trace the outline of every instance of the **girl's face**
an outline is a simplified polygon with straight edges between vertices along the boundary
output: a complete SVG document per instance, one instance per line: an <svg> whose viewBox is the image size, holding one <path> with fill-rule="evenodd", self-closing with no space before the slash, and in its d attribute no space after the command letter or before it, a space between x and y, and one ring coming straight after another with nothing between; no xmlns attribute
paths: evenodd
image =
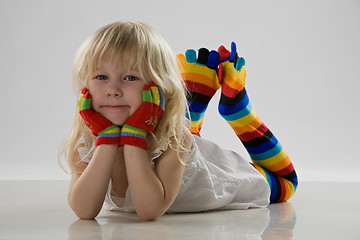
<svg viewBox="0 0 360 240"><path fill-rule="evenodd" d="M150 82L141 78L139 72L132 70L126 70L121 67L121 64L114 64L108 61L97 66L89 81L89 91L92 96L92 108L114 124L119 125L123 125L128 118L140 107L143 101L142 98L142 94L143 86Z"/></svg>

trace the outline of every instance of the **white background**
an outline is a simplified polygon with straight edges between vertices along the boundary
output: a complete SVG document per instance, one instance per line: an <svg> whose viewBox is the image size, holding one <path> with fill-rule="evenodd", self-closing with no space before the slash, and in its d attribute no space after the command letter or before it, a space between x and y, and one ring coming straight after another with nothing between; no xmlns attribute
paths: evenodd
<svg viewBox="0 0 360 240"><path fill-rule="evenodd" d="M98 1L84 0L80 1L66 0L59 1L45 0L0 0L0 107L1 111L0 126L0 180L29 179L69 179L68 175L61 170L57 162L58 147L71 126L74 114L77 94L72 91L71 70L75 52L82 41L101 26L119 20L134 20L146 22L161 33L176 53L183 52L187 49L205 47L216 50L221 43L230 48L231 41L237 42L239 54L245 56L248 73L247 88L253 106L260 117L277 137L292 159L301 181L360 181L359 135L360 131L359 117L360 57L360 1L354 0L332 1L328 0L278 1L208 1L185 0L177 1L156 0L148 1ZM218 93L210 105L201 135L227 148L246 155L238 139L217 112Z"/></svg>

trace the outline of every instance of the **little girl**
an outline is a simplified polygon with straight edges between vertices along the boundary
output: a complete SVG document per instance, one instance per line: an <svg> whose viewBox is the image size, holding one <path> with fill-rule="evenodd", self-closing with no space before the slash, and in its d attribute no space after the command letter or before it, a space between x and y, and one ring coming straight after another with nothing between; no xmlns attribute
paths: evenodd
<svg viewBox="0 0 360 240"><path fill-rule="evenodd" d="M261 121L251 107L244 87L246 72L243 58L238 58L234 42L230 52L221 46L218 51L199 50L198 54L193 50L188 50L185 55L179 54L176 59L165 41L152 29L143 23L133 22L116 22L100 29L83 43L74 62L73 77L75 90L81 92L78 102L78 109L72 129L61 151L65 156L70 167L72 176L68 194L68 203L78 217L84 219L91 219L97 216L103 206L107 210L128 211L135 211L142 220L153 220L167 212L193 212L226 209L247 209L253 207L265 207L270 202L286 201L294 192L297 186L297 178L293 167L287 155L275 137ZM211 98L221 86L221 95L218 111L230 125L246 148L253 161L252 165L234 152L224 150L215 144L200 137L200 132L206 108Z"/></svg>

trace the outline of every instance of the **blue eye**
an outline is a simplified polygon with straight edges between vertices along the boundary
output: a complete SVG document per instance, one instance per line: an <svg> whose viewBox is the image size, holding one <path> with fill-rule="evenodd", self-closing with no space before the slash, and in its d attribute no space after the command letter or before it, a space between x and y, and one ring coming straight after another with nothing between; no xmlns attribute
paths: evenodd
<svg viewBox="0 0 360 240"><path fill-rule="evenodd" d="M138 79L136 76L128 75L130 76L127 76L123 79L129 81L134 81Z"/></svg>
<svg viewBox="0 0 360 240"><path fill-rule="evenodd" d="M104 75L99 75L95 77L96 79L101 80L108 80L108 77Z"/></svg>

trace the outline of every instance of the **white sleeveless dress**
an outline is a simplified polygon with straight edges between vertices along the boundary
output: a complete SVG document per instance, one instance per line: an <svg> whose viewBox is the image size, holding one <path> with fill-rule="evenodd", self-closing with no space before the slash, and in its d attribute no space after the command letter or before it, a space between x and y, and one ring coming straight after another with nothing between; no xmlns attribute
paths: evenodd
<svg viewBox="0 0 360 240"><path fill-rule="evenodd" d="M183 175L180 190L175 200L167 212L169 213L182 212L194 212L214 210L235 209L247 209L251 207L265 207L269 204L270 192L270 188L265 178L247 161L237 153L220 148L217 144L194 135L193 137L193 149L189 154ZM110 195L111 186L110 182L103 208L109 210L134 212L135 210L129 187L123 200ZM84 147L78 148L79 153L82 161L89 163L94 152L89 152L90 147L84 138L83 140ZM162 150L151 157L151 166L154 167L156 159L167 149L166 145Z"/></svg>

